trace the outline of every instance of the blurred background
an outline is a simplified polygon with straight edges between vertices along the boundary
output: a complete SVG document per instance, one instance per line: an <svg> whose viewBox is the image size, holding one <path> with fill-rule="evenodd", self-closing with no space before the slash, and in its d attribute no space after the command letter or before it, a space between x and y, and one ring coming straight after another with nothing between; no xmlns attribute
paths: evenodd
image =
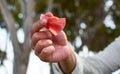
<svg viewBox="0 0 120 74"><path fill-rule="evenodd" d="M46 13L47 11L51 11L54 15L60 17L64 17L67 19L67 23L65 28L64 30L67 35L69 43L71 44L71 46L74 50L75 51L82 56L91 56L102 50L109 44L118 36L120 35L120 0L0 0L0 74L53 74L50 63L46 63L39 60L34 54L30 46L30 35L29 28L37 19L38 21L41 13ZM113 73L114 74L120 74L119 70Z"/></svg>

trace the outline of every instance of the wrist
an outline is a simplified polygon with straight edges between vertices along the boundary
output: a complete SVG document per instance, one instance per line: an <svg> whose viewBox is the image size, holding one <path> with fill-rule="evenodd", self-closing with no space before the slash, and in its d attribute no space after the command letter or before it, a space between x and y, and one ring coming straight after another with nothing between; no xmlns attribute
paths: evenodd
<svg viewBox="0 0 120 74"><path fill-rule="evenodd" d="M63 60L58 63L60 68L61 68L62 71L66 74L72 74L70 73L74 70L76 63L76 58L74 52L74 50L73 52L71 48L70 50L70 54L67 58Z"/></svg>

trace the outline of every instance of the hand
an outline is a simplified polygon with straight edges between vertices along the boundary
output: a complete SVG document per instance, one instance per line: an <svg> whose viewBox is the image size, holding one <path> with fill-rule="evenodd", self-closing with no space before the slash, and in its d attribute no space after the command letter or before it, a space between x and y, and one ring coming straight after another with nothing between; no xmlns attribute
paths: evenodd
<svg viewBox="0 0 120 74"><path fill-rule="evenodd" d="M35 50L35 54L43 61L48 62L58 62L60 66L60 67L65 74L70 74L73 70L75 66L76 62L75 61L75 56L68 43L65 33L63 31L56 36L53 35L49 32L51 31L46 30L42 31L41 29L45 26L47 21L45 20L42 20L38 21L34 24L32 25L31 30L31 36L32 40L31 43L31 47Z"/></svg>
<svg viewBox="0 0 120 74"><path fill-rule="evenodd" d="M40 31L40 29L44 27L46 25L46 21L45 20L42 20L38 21L34 24L32 25L31 30L31 34L32 40L31 45L34 50L35 50L35 54L43 61L48 62L58 62L63 60L67 58L70 54L70 47L69 47L65 33L63 31L56 36L52 35L48 30Z"/></svg>

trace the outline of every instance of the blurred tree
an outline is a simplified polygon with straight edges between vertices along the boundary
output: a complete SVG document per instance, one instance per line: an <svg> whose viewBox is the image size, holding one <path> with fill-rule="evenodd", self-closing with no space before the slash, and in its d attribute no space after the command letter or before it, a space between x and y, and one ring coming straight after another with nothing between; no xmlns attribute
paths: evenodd
<svg viewBox="0 0 120 74"><path fill-rule="evenodd" d="M66 32L68 39L75 48L75 50L77 53L82 49L84 45L87 45L89 49L93 51L97 51L101 50L105 47L119 35L120 35L120 11L120 0L0 0L0 10L1 8L0 16L4 18L1 18L0 17L0 22L3 22L1 23L5 22L9 31L11 40L13 45L14 51L14 74L25 74L26 72L27 67L28 63L29 54L31 50L30 45L30 40L29 29L33 22L34 21L38 20L39 18L40 13L43 13L49 11L53 12L54 15L61 17L66 17L67 19L67 24L64 30ZM26 40L22 43L19 42L17 36L17 31L20 27L21 28L24 30L24 36L25 34L24 40ZM110 15L112 20L111 20L114 24L115 28L107 27L105 21L105 19ZM78 38L82 40L82 45L78 46L76 46L76 38ZM16 26L17 24L17 28Z"/></svg>
<svg viewBox="0 0 120 74"><path fill-rule="evenodd" d="M27 65L28 65L29 54L31 50L30 45L30 40L29 29L33 22L34 5L34 3L36 1L32 0L16 0L18 1L14 0L16 1L14 3L13 0L0 0L0 4L1 14L2 15L7 26L8 30L9 31L11 40L13 45L14 53L14 69L13 74L26 74ZM25 38L23 39L25 39L23 43L21 43L18 41L17 34L17 29L20 29L18 28L23 28L25 36ZM22 20L20 17L18 17L21 13L23 16ZM17 28L16 25L19 24L19 25Z"/></svg>
<svg viewBox="0 0 120 74"><path fill-rule="evenodd" d="M53 13L59 16L62 16L67 17L67 24L65 30L66 33L68 37L68 40L72 43L75 48L75 51L78 52L82 49L84 45L87 45L89 49L93 51L97 51L101 50L105 47L112 41L120 34L120 31L117 31L120 29L119 25L120 27L120 0L87 0L72 0L68 2L68 0L56 0L54 1L53 10L52 8ZM111 21L114 23L115 28L113 30L111 27L107 27L106 24L105 22L104 24L105 19L110 15L112 19ZM75 43L77 41L75 40L77 37L79 37L82 41L82 45L78 47ZM111 23L109 23L109 25L114 25ZM83 26L85 27L82 27Z"/></svg>

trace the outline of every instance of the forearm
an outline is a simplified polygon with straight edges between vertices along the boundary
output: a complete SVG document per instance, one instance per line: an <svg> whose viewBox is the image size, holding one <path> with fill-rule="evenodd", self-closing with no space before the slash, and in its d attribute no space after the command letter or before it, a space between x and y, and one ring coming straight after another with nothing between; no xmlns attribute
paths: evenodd
<svg viewBox="0 0 120 74"><path fill-rule="evenodd" d="M54 63L52 64L53 71L55 74L83 74L83 62L82 62L82 59L80 59L80 57L74 51L72 51L72 55L69 57L69 58L63 61L61 61L61 65L59 61L59 66L58 63ZM72 58L74 57L74 62ZM71 59L69 59L70 57ZM60 67L62 67L61 69ZM71 57L73 57L71 58ZM72 56L73 55L73 56Z"/></svg>
<svg viewBox="0 0 120 74"><path fill-rule="evenodd" d="M70 56L68 58L63 60L59 62L59 65L62 71L66 74L71 74L75 67L76 63L76 58L74 53L71 49Z"/></svg>

